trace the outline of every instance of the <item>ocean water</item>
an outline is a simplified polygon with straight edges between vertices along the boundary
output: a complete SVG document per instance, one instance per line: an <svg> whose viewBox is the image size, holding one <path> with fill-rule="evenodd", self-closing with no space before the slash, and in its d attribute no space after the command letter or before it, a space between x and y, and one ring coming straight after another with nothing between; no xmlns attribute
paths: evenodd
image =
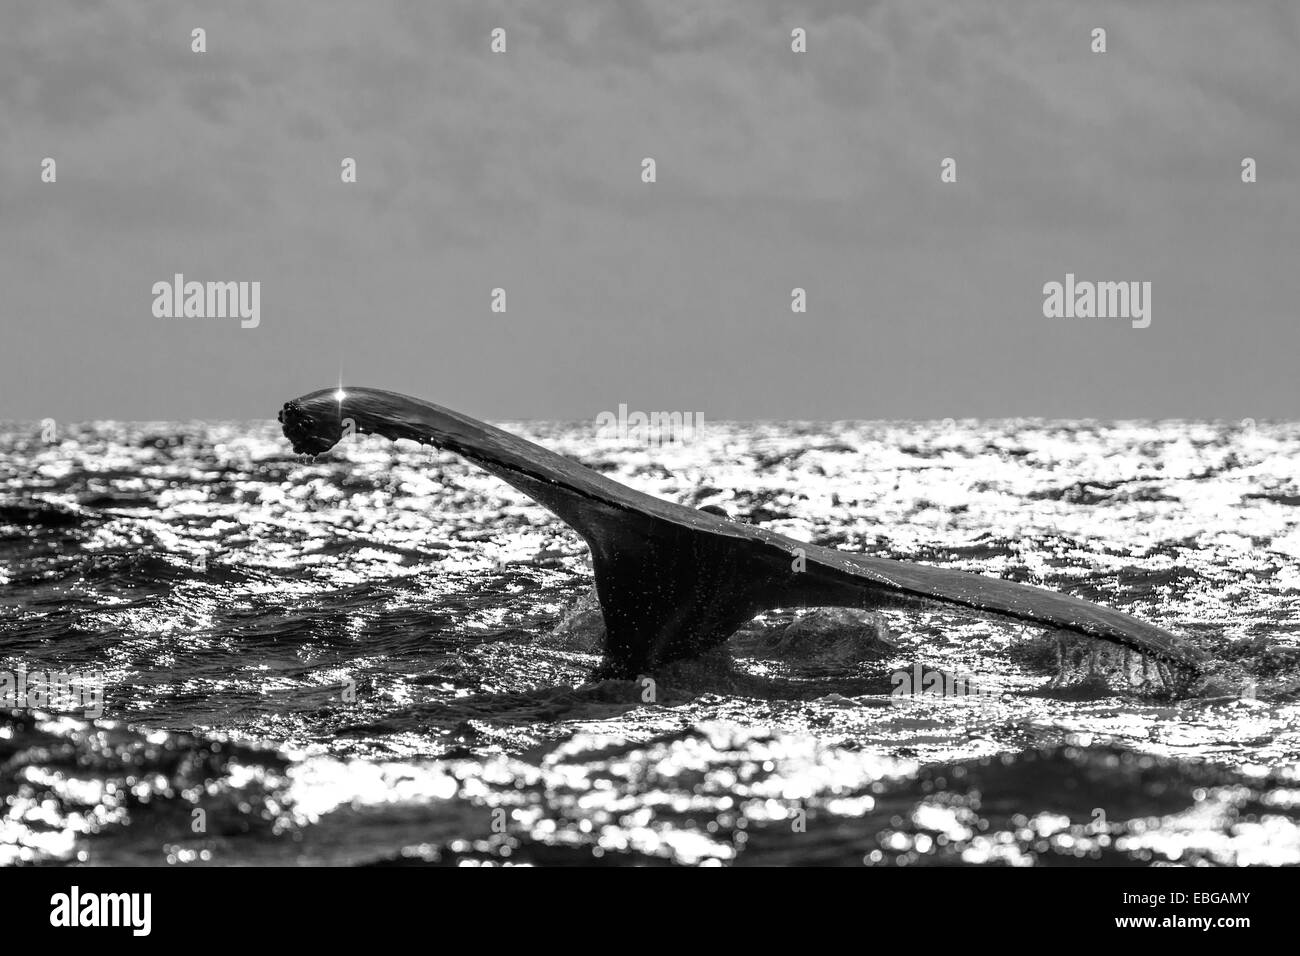
<svg viewBox="0 0 1300 956"><path fill-rule="evenodd" d="M639 490L831 546L1037 583L1115 607L1187 636L1211 661L1194 681L1177 683L1150 661L1040 630L948 613L773 612L757 619L722 651L638 681L586 681L598 661L600 625L584 543L548 512L453 455L375 439L350 439L319 460L293 455L274 422L66 425L46 442L38 425L0 424L0 684L52 671L103 684L100 707L0 706L0 864L800 864L1300 864L1300 497L1300 424L1003 422L710 424L695 442L655 448L597 439L591 424L504 424ZM946 693L906 694L933 673Z"/></svg>

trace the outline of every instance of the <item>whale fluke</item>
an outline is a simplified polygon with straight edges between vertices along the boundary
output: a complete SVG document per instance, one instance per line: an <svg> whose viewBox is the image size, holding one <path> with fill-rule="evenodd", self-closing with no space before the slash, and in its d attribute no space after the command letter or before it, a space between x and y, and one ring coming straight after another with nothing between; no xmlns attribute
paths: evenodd
<svg viewBox="0 0 1300 956"><path fill-rule="evenodd" d="M1202 656L1174 634L1117 611L1045 589L959 571L849 553L808 543L640 493L558 454L502 430L440 406L379 389L350 387L317 391L286 403L278 417L295 451L320 455L342 438L348 421L356 432L417 441L457 453L531 497L576 530L589 545L607 634L601 676L634 677L673 659L692 656L721 643L756 614L772 608L839 606L873 609L889 607L957 607L1003 619L1057 629L1121 645L1192 671Z"/></svg>

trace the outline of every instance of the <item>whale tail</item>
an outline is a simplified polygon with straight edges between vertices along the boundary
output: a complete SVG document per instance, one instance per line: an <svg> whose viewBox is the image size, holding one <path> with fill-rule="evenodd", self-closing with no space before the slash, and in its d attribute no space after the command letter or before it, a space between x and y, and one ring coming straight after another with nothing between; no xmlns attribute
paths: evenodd
<svg viewBox="0 0 1300 956"><path fill-rule="evenodd" d="M278 417L295 451L319 455L333 446L350 426L355 432L412 440L454 452L507 482L557 515L584 538L592 554L597 593L606 623L605 659L599 672L603 676L635 677L671 660L692 656L725 641L738 627L762 611L778 607L847 606L871 609L894 607L956 607L1002 619L1053 628L1122 645L1178 667L1195 670L1201 656L1176 635L1115 610L1049 590L970 573L845 552L800 541L640 493L556 453L497 428L442 407L388 391L350 387L345 391L321 390L286 403Z"/></svg>

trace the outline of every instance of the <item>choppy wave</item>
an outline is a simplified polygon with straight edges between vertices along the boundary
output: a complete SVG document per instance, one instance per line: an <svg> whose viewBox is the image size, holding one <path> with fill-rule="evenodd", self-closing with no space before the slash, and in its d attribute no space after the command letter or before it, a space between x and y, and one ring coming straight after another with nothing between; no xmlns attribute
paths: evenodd
<svg viewBox="0 0 1300 956"><path fill-rule="evenodd" d="M1300 656L1300 489L1293 476L1300 425L1009 423L711 425L694 444L648 449L595 440L591 426L535 424L513 428L637 488L696 507L707 506L820 544L977 571L1070 591L1189 635L1215 662L1197 685L1175 694L1145 662L1037 632L950 614L888 614L860 622L768 614L731 640L728 653L668 669L651 689L635 682L583 683L597 660L599 618L585 598L592 584L582 542L542 509L450 455L361 439L316 462L291 455L272 423L76 425L46 444L35 426L0 430L0 671L70 670L104 677L102 718L10 712L0 722L0 790L5 806L0 855L6 862L865 862L1295 862ZM939 671L979 686L978 695L897 698L893 674ZM195 809L206 813L206 833L193 831Z"/></svg>

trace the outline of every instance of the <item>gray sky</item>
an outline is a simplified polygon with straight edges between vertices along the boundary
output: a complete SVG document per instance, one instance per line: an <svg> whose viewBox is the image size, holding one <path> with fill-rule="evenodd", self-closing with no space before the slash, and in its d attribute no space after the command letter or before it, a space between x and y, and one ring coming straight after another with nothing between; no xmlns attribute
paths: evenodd
<svg viewBox="0 0 1300 956"><path fill-rule="evenodd" d="M697 411L707 419L1035 416L1297 418L1300 290L1300 6L1292 0L1229 3L777 2L730 0L511 3L489 2L5 3L0 16L0 419L271 417L286 398L344 379L410 393L485 418L591 418L606 408ZM1152 324L1043 318L1043 285L1070 272L1082 279L1152 281ZM261 281L261 326L242 330L237 320L154 318L151 286L178 271L189 279ZM809 53L790 53L790 29L807 28ZM489 53L489 30L508 30L508 53ZM807 288L808 314L790 313L792 287ZM356 157L359 183L340 183L342 157ZM1259 183L1240 182L1242 157L1258 160ZM489 311L490 289L507 289L507 314ZM1090 30L1106 27L1109 52L1092 54ZM194 26L207 29L208 53L189 52ZM40 183L40 161L56 158L58 183ZM658 183L639 181L644 156L657 159ZM956 158L957 183L940 183L939 162Z"/></svg>

